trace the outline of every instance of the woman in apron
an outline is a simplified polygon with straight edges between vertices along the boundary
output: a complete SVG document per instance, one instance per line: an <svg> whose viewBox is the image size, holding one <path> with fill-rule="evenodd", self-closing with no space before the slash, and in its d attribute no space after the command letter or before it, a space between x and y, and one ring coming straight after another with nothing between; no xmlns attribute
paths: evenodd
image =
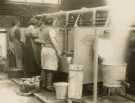
<svg viewBox="0 0 135 103"><path fill-rule="evenodd" d="M41 74L41 78L40 87L42 88L46 88L48 90L52 90L53 88L52 89L53 85L53 78L54 74L57 70L58 66L58 58L61 54L60 49L59 51L58 45L56 41L56 34L55 30L51 27L49 26L52 25L53 21L51 18L48 18L47 20L47 17L45 21L41 21L43 22L40 36L39 38L39 42L43 43L42 44L41 55L41 68L42 66Z"/></svg>

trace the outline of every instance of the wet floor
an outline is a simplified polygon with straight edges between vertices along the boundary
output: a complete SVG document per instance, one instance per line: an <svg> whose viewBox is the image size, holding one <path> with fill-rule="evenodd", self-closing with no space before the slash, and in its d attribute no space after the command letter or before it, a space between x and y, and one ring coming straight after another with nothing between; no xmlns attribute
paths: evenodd
<svg viewBox="0 0 135 103"><path fill-rule="evenodd" d="M18 93L19 88L11 81L6 77L7 76L1 73L0 74L0 103L42 103L35 98L31 96L20 96Z"/></svg>
<svg viewBox="0 0 135 103"><path fill-rule="evenodd" d="M2 73L0 73L0 103L42 103L34 97L32 96L21 96L18 94L18 90L19 90L18 86L12 82L12 81L8 79L6 75ZM108 97L109 96L105 97L99 97L98 99L98 103L135 103L135 101L132 101L126 98L125 98L118 96L112 96ZM48 95L48 92L42 93L43 92L39 93L39 95L40 93L42 97L50 99L49 98L52 100L54 96L55 99L55 95L51 95L50 92ZM84 101L85 99L84 103L91 103L92 99L91 95L90 97L84 97ZM64 102L52 102L55 103L66 103Z"/></svg>

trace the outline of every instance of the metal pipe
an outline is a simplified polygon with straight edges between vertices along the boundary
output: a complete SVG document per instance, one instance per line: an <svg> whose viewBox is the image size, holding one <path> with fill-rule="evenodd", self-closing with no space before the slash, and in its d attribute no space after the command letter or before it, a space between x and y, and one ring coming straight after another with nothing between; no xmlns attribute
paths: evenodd
<svg viewBox="0 0 135 103"><path fill-rule="evenodd" d="M89 12L95 10L108 10L109 7L107 6L102 6L102 7L88 8L84 8L76 10L66 11L61 11L53 13L45 13L40 15L36 15L39 16L52 15L57 15L69 13L80 13Z"/></svg>
<svg viewBox="0 0 135 103"><path fill-rule="evenodd" d="M95 26L96 22L95 24L96 14L96 10L94 10L93 15L93 23L95 31L94 34L95 32L94 46L93 51L94 49L94 65L93 63L94 67L94 81L93 94L93 102L96 103L97 103L98 99L98 55L97 48L98 44L97 46L98 42L98 36L96 32L96 24Z"/></svg>

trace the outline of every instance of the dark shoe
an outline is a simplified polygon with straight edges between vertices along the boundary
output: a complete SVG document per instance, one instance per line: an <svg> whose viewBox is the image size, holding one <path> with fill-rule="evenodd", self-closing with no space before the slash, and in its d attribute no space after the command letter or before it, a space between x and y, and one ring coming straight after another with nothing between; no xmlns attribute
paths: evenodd
<svg viewBox="0 0 135 103"><path fill-rule="evenodd" d="M45 83L44 85L42 81L41 80L39 85L40 89L45 89L46 87Z"/></svg>
<svg viewBox="0 0 135 103"><path fill-rule="evenodd" d="M53 86L49 86L45 88L47 89L45 90L50 91L54 91L54 87Z"/></svg>

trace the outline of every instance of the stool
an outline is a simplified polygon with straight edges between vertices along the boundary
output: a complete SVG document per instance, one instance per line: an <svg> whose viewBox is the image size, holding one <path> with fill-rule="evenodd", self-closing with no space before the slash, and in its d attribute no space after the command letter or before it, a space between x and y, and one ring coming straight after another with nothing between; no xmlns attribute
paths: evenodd
<svg viewBox="0 0 135 103"><path fill-rule="evenodd" d="M107 93L107 96L111 96L112 92L115 93L117 93L121 91L122 90L122 86L120 85L111 85L106 84L102 85L104 86L104 91L103 89L104 93Z"/></svg>

